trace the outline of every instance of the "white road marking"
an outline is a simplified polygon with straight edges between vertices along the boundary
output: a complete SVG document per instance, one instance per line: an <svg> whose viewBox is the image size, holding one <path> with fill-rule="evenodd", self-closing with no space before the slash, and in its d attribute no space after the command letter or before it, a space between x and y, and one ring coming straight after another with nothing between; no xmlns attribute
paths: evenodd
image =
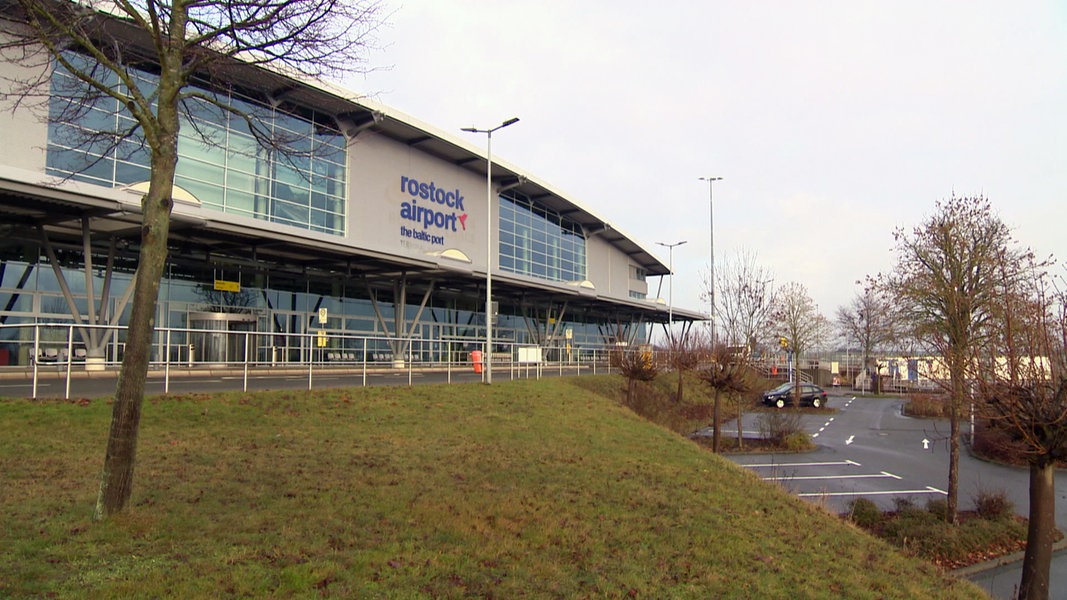
<svg viewBox="0 0 1067 600"><path fill-rule="evenodd" d="M843 461L819 462L797 463L763 463L740 465L749 468L774 467L791 467L814 466L839 466L843 465L860 466L862 464L849 460Z"/></svg>
<svg viewBox="0 0 1067 600"><path fill-rule="evenodd" d="M766 481L788 481L811 480L859 479L872 478L891 478L899 480L903 478L900 477L883 471L883 472L876 474L837 475L805 476L783 476L765 477L760 479Z"/></svg>
<svg viewBox="0 0 1067 600"><path fill-rule="evenodd" d="M853 496L890 495L929 494L938 493L947 496L947 492L928 486L923 490L900 490L841 492L805 493L797 494L798 497L830 497Z"/></svg>

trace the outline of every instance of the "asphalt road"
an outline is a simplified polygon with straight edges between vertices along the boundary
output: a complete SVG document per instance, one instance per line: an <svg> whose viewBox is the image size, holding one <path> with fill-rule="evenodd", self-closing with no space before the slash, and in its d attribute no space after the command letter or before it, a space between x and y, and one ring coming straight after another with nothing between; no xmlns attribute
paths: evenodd
<svg viewBox="0 0 1067 600"><path fill-rule="evenodd" d="M892 508L896 498L908 498L921 507L931 498L944 498L948 474L948 422L943 420L911 418L901 415L902 399L856 398L850 395L831 396L832 413L805 412L802 418L803 429L811 434L819 449L811 453L770 455L732 455L731 460L750 469L766 480L776 482L797 495L839 513L847 511L849 502L860 496L871 499L884 508ZM1025 516L1028 511L1028 470L989 463L975 458L964 449L960 462L960 508L965 510L973 507L973 498L980 490L1005 493L1013 501L1017 513ZM996 598L1011 598L1021 573L1019 562L966 575ZM1061 552L1054 556L1050 597L1067 597L1067 553ZM1067 523L1067 482L1061 476L1057 481L1057 523ZM743 425L746 431L758 431L758 421L765 413L746 415Z"/></svg>

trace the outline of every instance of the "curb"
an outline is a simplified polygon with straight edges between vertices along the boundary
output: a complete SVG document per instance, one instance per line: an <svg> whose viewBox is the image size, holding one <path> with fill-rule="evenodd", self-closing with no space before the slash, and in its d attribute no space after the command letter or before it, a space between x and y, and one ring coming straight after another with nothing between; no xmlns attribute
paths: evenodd
<svg viewBox="0 0 1067 600"><path fill-rule="evenodd" d="M1017 551L991 560L964 567L950 571L950 573L958 577L967 578L995 568L1022 561L1025 555L1025 551ZM1052 545L1052 553L1054 554L1067 548L1067 538L1066 538Z"/></svg>

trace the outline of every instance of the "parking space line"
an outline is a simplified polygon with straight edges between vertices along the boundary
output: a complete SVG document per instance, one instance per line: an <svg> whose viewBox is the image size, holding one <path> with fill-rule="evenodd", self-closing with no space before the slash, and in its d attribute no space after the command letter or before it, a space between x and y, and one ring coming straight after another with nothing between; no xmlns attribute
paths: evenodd
<svg viewBox="0 0 1067 600"><path fill-rule="evenodd" d="M920 490L895 490L873 491L837 492L805 493L796 494L800 498L810 497L832 497L855 496L899 495L928 494L941 494L947 496L947 492L941 490L927 485L926 489Z"/></svg>
<svg viewBox="0 0 1067 600"><path fill-rule="evenodd" d="M844 465L859 466L862 464L849 460L843 461L817 462L795 463L766 463L744 464L740 466L748 468L763 468L786 467L819 466L840 466Z"/></svg>
<svg viewBox="0 0 1067 600"><path fill-rule="evenodd" d="M884 472L873 474L836 475L802 476L777 476L760 478L765 481L788 481L811 480L825 480L848 479L879 478L885 478L902 479L901 477L891 474Z"/></svg>

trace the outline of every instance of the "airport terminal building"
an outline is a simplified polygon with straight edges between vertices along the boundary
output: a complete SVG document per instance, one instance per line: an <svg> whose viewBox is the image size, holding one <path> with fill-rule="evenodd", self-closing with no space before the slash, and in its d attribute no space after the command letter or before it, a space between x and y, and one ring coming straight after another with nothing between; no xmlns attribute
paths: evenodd
<svg viewBox="0 0 1067 600"><path fill-rule="evenodd" d="M159 291L155 361L178 364L350 362L431 363L465 360L471 350L484 350L487 270L492 279L494 360L577 360L588 349L645 343L653 327L668 321L668 307L648 287L670 273L666 265L602 217L520 168L493 159L490 184L483 136L443 131L377 103L327 85L295 80L250 65L234 64L226 90L204 88L202 92L251 115L301 148L297 155L283 155L258 144L245 120L215 108L192 112L183 119L166 274ZM51 96L43 108L22 107L0 113L5 143L0 146L0 365L25 366L37 361L86 359L104 365L120 362L140 242L140 199L148 184L148 153L134 138L110 144L92 140L95 133L124 129L131 119L113 98L86 99L71 75L58 66L50 74ZM706 316L674 307L673 320L691 323ZM151 86L152 69L143 67L136 76ZM17 70L24 66L6 61L0 69Z"/></svg>

